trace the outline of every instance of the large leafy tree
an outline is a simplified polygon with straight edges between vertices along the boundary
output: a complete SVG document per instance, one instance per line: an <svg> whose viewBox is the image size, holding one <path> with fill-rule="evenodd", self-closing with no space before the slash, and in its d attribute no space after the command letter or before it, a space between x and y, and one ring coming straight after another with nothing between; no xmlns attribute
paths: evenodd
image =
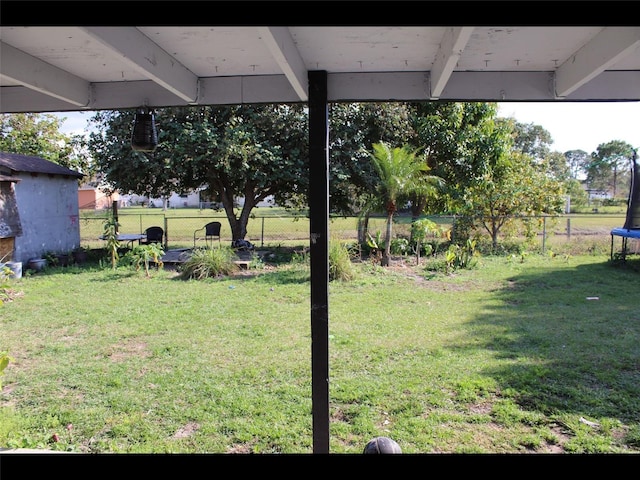
<svg viewBox="0 0 640 480"><path fill-rule="evenodd" d="M614 198L617 196L620 191L627 193L626 190L621 186L628 183L629 174L628 165L633 152L633 147L629 144L620 140L615 140L598 145L597 150L591 154L591 158L587 168L587 182L590 188L611 192Z"/></svg>
<svg viewBox="0 0 640 480"><path fill-rule="evenodd" d="M391 145L402 145L409 144L413 134L411 123L411 112L405 103L390 102L392 103L335 103L330 105L329 116L330 127L329 140L330 161L329 166L330 210L332 214L357 215L363 212L363 207L368 201L369 196L376 186L378 177L368 156L373 143L384 142Z"/></svg>
<svg viewBox="0 0 640 480"><path fill-rule="evenodd" d="M553 151L548 153L539 163L546 172L549 177L564 182L572 179L572 174L565 155L557 151Z"/></svg>
<svg viewBox="0 0 640 480"><path fill-rule="evenodd" d="M167 196L173 191L185 192L194 188L203 188L202 194L223 204L235 237L241 238L252 208L260 201L272 194L277 204L287 207L300 208L307 206L308 171L307 160L308 141L306 112L300 107L292 106L212 107L158 109L156 118L159 134L159 146L154 153L133 152L129 143L134 111L100 112L94 118L94 132L91 137L90 146L109 188L149 196ZM330 105L329 117L330 125L330 211L335 214L352 215L361 212L367 196L375 187L377 179L366 151L373 143L383 141L402 145L412 134L408 109L404 103L337 103ZM233 195L245 197L245 204L239 216L234 215Z"/></svg>
<svg viewBox="0 0 640 480"><path fill-rule="evenodd" d="M513 131L512 135L513 139L513 148L538 160L545 159L550 153L550 145L553 143L551 134L541 126L533 123L521 123L513 120Z"/></svg>
<svg viewBox="0 0 640 480"><path fill-rule="evenodd" d="M392 147L383 142L373 144L373 150L370 154L370 158L378 178L375 194L376 201L372 206L383 206L387 216L385 238L385 246L382 258L382 266L388 266L390 262L390 249L392 234L393 217L397 210L400 202L408 200L411 194L424 191L439 181L439 179L427 174L429 168L424 160L417 156L416 152L407 146L399 147Z"/></svg>
<svg viewBox="0 0 640 480"><path fill-rule="evenodd" d="M504 156L489 170L465 189L464 195L465 203L462 210L465 215L474 219L491 236L493 248L497 248L500 230L517 216L526 217L561 213L564 203L564 190L562 182L553 179L528 155L516 151Z"/></svg>
<svg viewBox="0 0 640 480"><path fill-rule="evenodd" d="M304 205L308 188L308 139L306 115L300 105L244 105L240 106L171 108L157 110L158 148L152 153L132 151L130 141L134 111L99 112L93 120L99 126L90 136L89 147L110 189L150 196L167 196L172 192L184 193L194 189L202 189L205 194L222 203L232 232L233 241L244 238L251 213L258 203L272 196L279 205ZM237 211L236 200L244 197L244 205Z"/></svg>
<svg viewBox="0 0 640 480"><path fill-rule="evenodd" d="M79 154L81 147L80 136L70 136L61 132L62 120L51 114L18 113L0 115L0 151L40 157L55 163L90 175L90 164L86 155Z"/></svg>
<svg viewBox="0 0 640 480"><path fill-rule="evenodd" d="M497 105L493 103L449 103L425 103L416 105L416 131L420 142L425 146L428 162L433 174L445 179L444 194L436 197L431 208L460 214L453 237L453 241L463 241L477 227L483 228L490 234L495 247L501 230L515 215L531 215L561 211L564 202L562 182L552 179L556 175L564 175L563 165L558 166L556 158L549 159L550 135L542 127L517 123L514 119L497 118Z"/></svg>
<svg viewBox="0 0 640 480"><path fill-rule="evenodd" d="M590 157L588 153L583 150L570 150L565 152L564 155L566 159L570 173L571 178L576 179L584 174L586 171L590 162Z"/></svg>
<svg viewBox="0 0 640 480"><path fill-rule="evenodd" d="M569 203L575 206L587 204L588 197L577 178L585 159L588 155L584 152L577 150L567 152L563 154L557 151L551 151L552 136L541 126L530 123L524 124L513 121L513 150L531 157L533 162L537 167L539 171L545 173L550 180L554 180L561 183L564 190L569 197Z"/></svg>
<svg viewBox="0 0 640 480"><path fill-rule="evenodd" d="M174 180L177 176L170 161L170 147L163 142L167 137L163 128L158 132L161 143L157 151L152 153L133 151L131 145L131 136L135 111L130 111L99 111L89 120L92 126L87 145L96 164L98 180L106 192L117 191L157 197L166 197L170 195L173 189Z"/></svg>
<svg viewBox="0 0 640 480"><path fill-rule="evenodd" d="M412 122L416 134L414 146L423 149L431 174L444 180L444 187L439 196L416 195L412 200L412 213L415 218L425 212L447 212L456 213L464 204L464 189L487 173L509 147L512 141L510 135L512 128L507 122L497 122L497 104L476 102L426 102L411 104L413 109Z"/></svg>

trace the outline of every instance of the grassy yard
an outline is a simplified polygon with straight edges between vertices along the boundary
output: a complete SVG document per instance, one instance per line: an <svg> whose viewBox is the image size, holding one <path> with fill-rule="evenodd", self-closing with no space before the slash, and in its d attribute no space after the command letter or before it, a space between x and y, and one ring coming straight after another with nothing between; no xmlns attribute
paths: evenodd
<svg viewBox="0 0 640 480"><path fill-rule="evenodd" d="M639 266L635 258L623 266L609 262L608 252L594 254L481 257L477 267L448 274L427 270L409 257L385 270L368 260L358 264L354 281L330 283L330 453L361 453L367 441L378 435L393 437L405 453L640 453L640 311L638 307ZM154 270L147 279L144 272L93 264L51 268L14 282L12 299L0 305L0 349L13 357L0 379L0 447L49 449L57 451L132 453L312 453L310 301L309 266L305 259L274 251L268 259L282 259L278 264L256 259L250 270L232 276L202 280L180 280L172 270Z"/></svg>

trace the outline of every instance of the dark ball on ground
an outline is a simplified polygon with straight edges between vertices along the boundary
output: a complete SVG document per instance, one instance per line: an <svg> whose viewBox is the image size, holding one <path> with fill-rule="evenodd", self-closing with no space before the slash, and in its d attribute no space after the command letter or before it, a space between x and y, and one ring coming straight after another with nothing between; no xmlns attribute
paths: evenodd
<svg viewBox="0 0 640 480"><path fill-rule="evenodd" d="M368 442L365 447L363 453L366 454L398 454L402 453L401 449L397 442L387 437L376 437Z"/></svg>

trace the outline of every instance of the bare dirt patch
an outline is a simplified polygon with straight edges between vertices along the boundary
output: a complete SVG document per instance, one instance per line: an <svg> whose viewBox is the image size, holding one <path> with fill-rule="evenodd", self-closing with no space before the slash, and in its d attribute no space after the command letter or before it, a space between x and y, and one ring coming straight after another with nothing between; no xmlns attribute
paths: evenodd
<svg viewBox="0 0 640 480"><path fill-rule="evenodd" d="M147 351L147 344L139 342L129 342L122 344L114 345L111 352L106 355L114 362L120 362L132 357L137 356L147 358L151 356L151 352Z"/></svg>
<svg viewBox="0 0 640 480"><path fill-rule="evenodd" d="M173 436L174 439L179 439L191 437L200 427L198 423L194 422L190 422L181 428L176 431Z"/></svg>

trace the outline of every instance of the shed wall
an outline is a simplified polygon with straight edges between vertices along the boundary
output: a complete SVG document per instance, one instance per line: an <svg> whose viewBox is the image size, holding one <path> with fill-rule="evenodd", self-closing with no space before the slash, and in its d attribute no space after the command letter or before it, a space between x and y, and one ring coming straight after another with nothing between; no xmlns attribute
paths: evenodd
<svg viewBox="0 0 640 480"><path fill-rule="evenodd" d="M57 253L66 253L80 246L79 214L78 205L78 183L76 178L42 174L33 175L24 173L20 175L21 181L15 185L15 193L22 226L22 235L15 238L14 255L14 260L26 264L29 259L40 257L48 252Z"/></svg>

